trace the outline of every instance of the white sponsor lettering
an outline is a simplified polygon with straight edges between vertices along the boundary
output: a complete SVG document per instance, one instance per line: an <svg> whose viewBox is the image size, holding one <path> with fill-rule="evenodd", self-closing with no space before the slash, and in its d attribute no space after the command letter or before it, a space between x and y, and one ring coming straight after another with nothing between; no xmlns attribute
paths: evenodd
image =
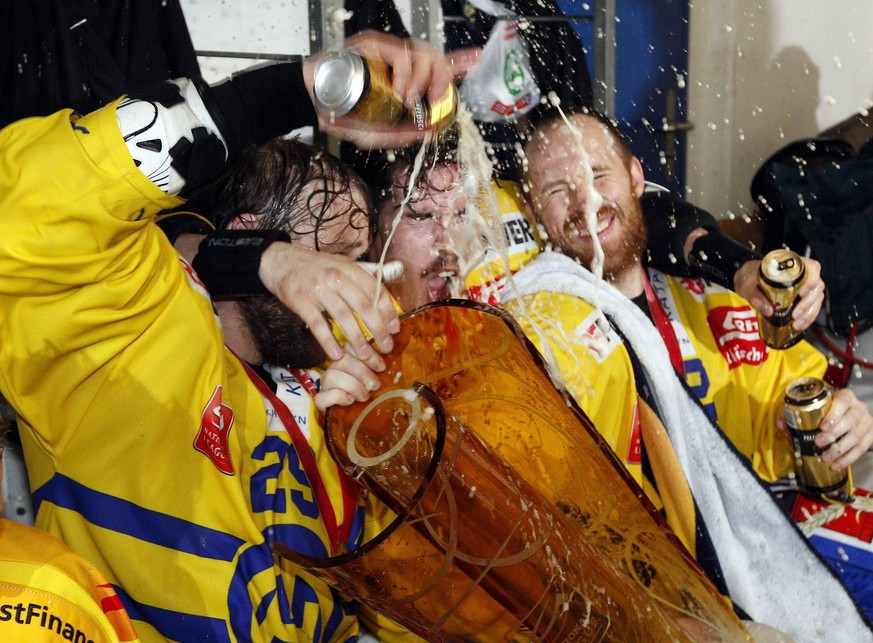
<svg viewBox="0 0 873 643"><path fill-rule="evenodd" d="M518 211L503 213L502 220L509 253L512 254L525 251L534 250L538 247L530 222L524 214Z"/></svg>
<svg viewBox="0 0 873 643"><path fill-rule="evenodd" d="M740 341L757 342L760 338L758 328L758 322L756 313L750 309L745 310L735 310L729 311L725 317L723 324L723 328L726 332L719 337L719 344L723 346L729 342L736 341Z"/></svg>

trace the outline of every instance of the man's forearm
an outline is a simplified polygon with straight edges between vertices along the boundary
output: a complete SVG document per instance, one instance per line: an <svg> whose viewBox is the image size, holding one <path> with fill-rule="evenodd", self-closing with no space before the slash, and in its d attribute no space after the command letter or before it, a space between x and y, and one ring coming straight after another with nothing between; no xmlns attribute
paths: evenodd
<svg viewBox="0 0 873 643"><path fill-rule="evenodd" d="M709 213L668 192L645 193L641 200L643 214L648 231L648 262L652 267L674 276L703 278L734 290L734 274L745 262L761 258L760 253L751 250L722 233L715 218Z"/></svg>
<svg viewBox="0 0 873 643"><path fill-rule="evenodd" d="M698 237L693 243L687 261L693 276L699 276L732 290L736 290L735 283L735 276L738 270L747 262L761 259L761 254L746 247L720 232L709 232Z"/></svg>

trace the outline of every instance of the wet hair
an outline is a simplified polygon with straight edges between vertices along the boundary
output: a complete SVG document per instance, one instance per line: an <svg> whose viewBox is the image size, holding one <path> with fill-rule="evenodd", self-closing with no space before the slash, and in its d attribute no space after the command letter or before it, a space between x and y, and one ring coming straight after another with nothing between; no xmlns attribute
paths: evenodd
<svg viewBox="0 0 873 643"><path fill-rule="evenodd" d="M584 107L566 113L567 120L572 120L573 116L581 115L588 116L603 125L613 140L620 158L627 166L634 156L629 138L618 128L617 122L605 114L592 108ZM562 115L555 109L548 116L537 123L535 127L531 128L526 138L526 147L534 142L534 138L539 132L564 123Z"/></svg>
<svg viewBox="0 0 873 643"><path fill-rule="evenodd" d="M352 150L346 155L354 168L364 179L371 188L373 198L377 206L391 198L394 189L400 189L404 194L408 187L409 171L413 165L421 146L417 146L387 150ZM457 151L459 135L456 127L450 127L439 135L438 139L430 144L426 150L422 165L422 169L417 178L417 186L425 189L434 188L427 183L427 169L438 165L453 165L457 163Z"/></svg>
<svg viewBox="0 0 873 643"><path fill-rule="evenodd" d="M371 236L375 226L375 213L366 184L351 167L319 148L293 139L278 138L245 151L217 187L212 196L211 216L219 228L226 228L237 215L250 214L258 217L258 229L286 229L293 241L309 234L315 234L315 249L319 250L319 230L337 220L347 218L347 225L360 230L362 226L351 214L350 207L345 207L332 212L331 207L338 198L352 199L352 190L356 191L356 206L365 212L368 231Z"/></svg>

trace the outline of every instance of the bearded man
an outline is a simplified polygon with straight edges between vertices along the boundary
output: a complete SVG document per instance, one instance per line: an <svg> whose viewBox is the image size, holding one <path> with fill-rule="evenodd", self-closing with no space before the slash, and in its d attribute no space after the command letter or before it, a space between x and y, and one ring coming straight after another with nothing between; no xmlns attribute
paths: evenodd
<svg viewBox="0 0 873 643"><path fill-rule="evenodd" d="M643 168L611 120L595 112L582 112L546 122L534 131L526 148L532 209L553 247L516 274L504 303L544 354L552 356L565 388L578 402L720 590L751 617L805 641L817 638L815 613L831 613L830 600L845 601L850 616L833 627L869 637L868 625L843 588L809 551L810 544L797 534L770 494L758 482L784 478L792 469L794 447L780 426L785 385L795 377L824 375L826 359L804 341L785 351L770 351L747 322L756 316L748 302L724 288L699 279L676 279L644 265L647 236L639 202L644 190ZM838 391L815 444L828 448L821 457L835 469L846 468L873 444L873 417L849 389ZM792 587L804 574L797 571L798 560L808 561L808 571L835 587L824 600L806 604L797 612L788 596L804 594L808 579ZM602 270L604 282L591 273Z"/></svg>

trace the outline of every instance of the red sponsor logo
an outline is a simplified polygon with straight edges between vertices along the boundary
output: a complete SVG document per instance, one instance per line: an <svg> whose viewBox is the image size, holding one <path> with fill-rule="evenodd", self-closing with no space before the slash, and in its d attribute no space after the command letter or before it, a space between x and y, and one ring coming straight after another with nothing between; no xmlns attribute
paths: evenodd
<svg viewBox="0 0 873 643"><path fill-rule="evenodd" d="M490 109L494 112L504 116L508 116L530 105L532 101L532 95L529 91L528 93L519 98L514 104L504 104L498 100L493 103Z"/></svg>
<svg viewBox="0 0 873 643"><path fill-rule="evenodd" d="M720 350L731 369L743 364L756 365L766 361L768 354L768 349L759 336L757 315L754 310L747 306L745 307L718 307L709 311L707 318L708 324Z"/></svg>
<svg viewBox="0 0 873 643"><path fill-rule="evenodd" d="M202 413L200 429L194 443L194 448L207 456L223 474L233 475L234 471L228 448L228 438L234 419L233 409L222 403L222 387L218 385Z"/></svg>
<svg viewBox="0 0 873 643"><path fill-rule="evenodd" d="M706 289L706 281L700 278L683 278L678 280L683 286L694 295L702 296Z"/></svg>
<svg viewBox="0 0 873 643"><path fill-rule="evenodd" d="M487 281L481 285L471 286L467 288L467 295L470 300L474 301L483 302L496 307L500 306L500 292L505 281L501 276L497 282L493 281Z"/></svg>
<svg viewBox="0 0 873 643"><path fill-rule="evenodd" d="M602 331L595 321L591 321L585 329L584 332L593 342L598 343L605 341L605 337Z"/></svg>
<svg viewBox="0 0 873 643"><path fill-rule="evenodd" d="M627 460L628 464L642 464L642 458L641 433L640 423L639 404L634 405L634 413L632 431L629 442Z"/></svg>

